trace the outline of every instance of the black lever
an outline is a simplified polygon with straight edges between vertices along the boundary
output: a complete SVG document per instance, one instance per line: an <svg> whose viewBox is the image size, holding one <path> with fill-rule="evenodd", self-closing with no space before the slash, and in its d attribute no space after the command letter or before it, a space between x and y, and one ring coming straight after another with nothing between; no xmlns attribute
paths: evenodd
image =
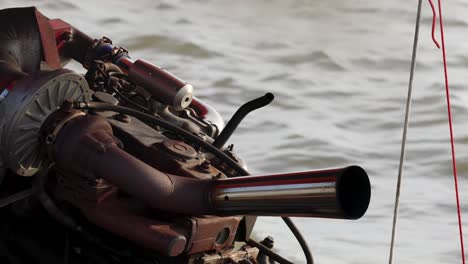
<svg viewBox="0 0 468 264"><path fill-rule="evenodd" d="M267 105L273 101L274 97L273 93L266 93L265 95L253 100L248 102L243 105L238 109L217 138L215 140L212 145L220 149L221 149L231 136L243 119L251 112L255 110L263 107Z"/></svg>

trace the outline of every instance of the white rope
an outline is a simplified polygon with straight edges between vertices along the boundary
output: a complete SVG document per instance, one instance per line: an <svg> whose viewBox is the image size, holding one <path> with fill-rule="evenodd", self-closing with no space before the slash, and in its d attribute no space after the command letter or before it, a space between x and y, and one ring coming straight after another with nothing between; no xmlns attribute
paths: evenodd
<svg viewBox="0 0 468 264"><path fill-rule="evenodd" d="M421 13L422 0L419 0L416 19L414 39L413 46L411 64L410 74L408 88L408 92L406 104L406 108L402 139L398 175L396 190L393 217L392 233L390 249L389 258L389 264L393 264L393 255L395 242L397 222L399 209L399 204L401 184L403 168L405 157L407 137L407 133L409 122L409 118L411 106L411 99L413 84L413 79L415 70L417 49L418 44L419 32Z"/></svg>

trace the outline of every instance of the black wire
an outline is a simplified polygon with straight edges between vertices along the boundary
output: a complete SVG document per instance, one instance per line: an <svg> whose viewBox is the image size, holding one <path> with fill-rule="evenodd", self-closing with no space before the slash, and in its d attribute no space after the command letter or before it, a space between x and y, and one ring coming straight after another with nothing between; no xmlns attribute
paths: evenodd
<svg viewBox="0 0 468 264"><path fill-rule="evenodd" d="M297 227L292 221L289 217L282 217L283 220L289 228L296 238L300 245L304 253L306 259L306 263L308 264L312 264L314 263L312 254L305 240Z"/></svg>
<svg viewBox="0 0 468 264"><path fill-rule="evenodd" d="M255 241L251 239L245 242L250 246L258 248L262 253L266 255L271 259L281 264L293 264L293 263L287 260L262 244Z"/></svg>
<svg viewBox="0 0 468 264"><path fill-rule="evenodd" d="M149 107L145 107L133 101L119 91L120 90L112 85L108 84L108 86L112 88L115 93L120 96L123 100L132 105L139 108L145 112L147 112L149 111ZM114 84L120 86L120 89L122 86L118 83L116 83ZM109 79L110 81L110 78Z"/></svg>
<svg viewBox="0 0 468 264"><path fill-rule="evenodd" d="M98 102L87 102L85 103L78 103L74 106L79 109L88 109L98 111L109 111L121 113L136 117L142 121L152 123L176 133L198 145L200 145L211 153L215 155L234 169L242 176L249 176L250 174L230 157L220 150L197 136L191 133L157 117L146 114L133 109L121 106ZM290 219L289 217L282 217L285 222L298 241L302 248L307 260L307 264L313 264L312 254L308 246L301 233ZM264 251L272 254L276 254L271 250L265 247L264 246Z"/></svg>

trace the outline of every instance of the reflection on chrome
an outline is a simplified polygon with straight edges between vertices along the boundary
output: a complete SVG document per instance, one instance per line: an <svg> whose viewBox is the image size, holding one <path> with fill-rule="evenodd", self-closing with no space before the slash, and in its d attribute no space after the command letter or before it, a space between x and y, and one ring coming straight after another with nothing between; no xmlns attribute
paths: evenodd
<svg viewBox="0 0 468 264"><path fill-rule="evenodd" d="M213 206L219 212L230 215L234 213L257 215L294 215L298 216L355 219L361 217L367 209L370 198L370 184L366 173L360 167L352 166L346 168L320 171L316 171L240 178L221 180L215 186L211 196Z"/></svg>

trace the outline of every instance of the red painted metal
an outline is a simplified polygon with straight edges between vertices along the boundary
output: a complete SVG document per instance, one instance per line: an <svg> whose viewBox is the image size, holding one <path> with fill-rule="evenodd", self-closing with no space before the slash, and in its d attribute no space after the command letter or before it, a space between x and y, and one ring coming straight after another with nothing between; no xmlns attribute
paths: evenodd
<svg viewBox="0 0 468 264"><path fill-rule="evenodd" d="M35 15L36 13L36 19L41 39L43 54L45 61L51 69L60 69L60 59L57 48L56 44L54 31L51 27L49 23L49 19L42 14L36 10Z"/></svg>
<svg viewBox="0 0 468 264"><path fill-rule="evenodd" d="M57 41L60 41L64 34L67 33L71 33L72 29L72 26L64 21L60 19L50 19L49 22L49 24L53 30L55 34L55 37Z"/></svg>

